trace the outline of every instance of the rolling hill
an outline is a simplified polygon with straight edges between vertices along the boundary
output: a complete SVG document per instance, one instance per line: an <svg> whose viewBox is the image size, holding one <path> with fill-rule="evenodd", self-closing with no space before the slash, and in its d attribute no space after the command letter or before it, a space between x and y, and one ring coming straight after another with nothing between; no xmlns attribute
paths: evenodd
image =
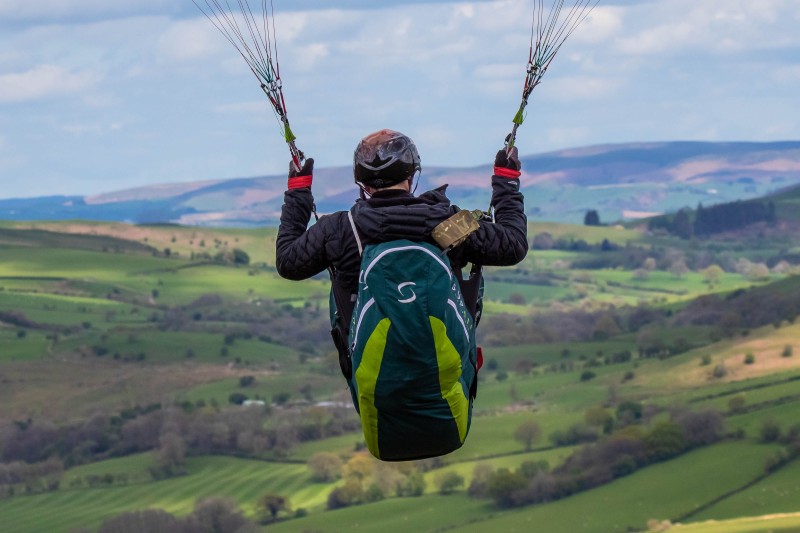
<svg viewBox="0 0 800 533"><path fill-rule="evenodd" d="M536 248L515 268L486 268L485 312L479 333L486 357L469 438L460 450L443 458L392 467L366 459L359 426L328 338L327 281L320 277L297 284L279 278L274 267L275 228L217 228L74 221L0 221L0 530L7 533L95 531L113 516L152 509L185 518L204 497L228 499L266 532L325 531L527 531L616 533L670 531L761 533L798 530L800 451L800 321L800 232L785 230L684 239L634 228L530 222L529 235L549 234L552 246ZM157 202L210 190L223 195L225 182L161 187ZM781 223L795 216L800 187L770 195ZM150 194L140 190L84 199L85 206L133 205ZM324 481L312 477L310 462L324 453L339 464L336 474ZM291 505L274 523L264 517L263 498L269 494L287 498ZM516 432L532 420L541 435L527 444ZM246 252L250 264L232 260L234 248ZM458 482L449 492L441 490L447 478ZM552 491L546 499L534 498L536 489ZM607 478L583 476L585 472L607 473Z"/></svg>
<svg viewBox="0 0 800 533"><path fill-rule="evenodd" d="M723 143L689 142L637 143L585 147L523 157L523 191L528 199L529 216L544 221L580 223L587 209L598 210L603 221L632 219L695 206L700 202L706 205L762 196L800 183L800 141L765 143ZM0 220L53 220L76 219L132 222L136 223L173 222L189 225L224 226L274 225L279 216L286 176L267 176L158 185L86 196L63 196L0 200ZM472 208L487 205L489 197L487 183L491 165L469 168L424 167L419 191L450 183L448 191L455 203ZM320 213L347 208L357 196L349 167L317 169L314 190Z"/></svg>

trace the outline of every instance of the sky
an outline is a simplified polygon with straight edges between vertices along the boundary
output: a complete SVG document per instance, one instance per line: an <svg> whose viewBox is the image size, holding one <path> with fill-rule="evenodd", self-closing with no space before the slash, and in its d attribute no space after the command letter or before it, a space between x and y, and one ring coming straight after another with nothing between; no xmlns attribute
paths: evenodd
<svg viewBox="0 0 800 533"><path fill-rule="evenodd" d="M96 194L154 184L282 174L288 169L288 150L258 83L239 55L189 0L0 0L0 198ZM279 57L288 113L299 147L321 167L348 167L359 138L382 127L398 130L415 139L425 166L470 167L489 164L509 131L519 103L528 55L534 0L435 1L383 0L273 0ZM759 141L800 140L800 11L797 0L600 0L598 7L566 43L530 99L527 117L518 134L520 152L527 155L596 144L682 140ZM261 1L249 0L259 10Z"/></svg>

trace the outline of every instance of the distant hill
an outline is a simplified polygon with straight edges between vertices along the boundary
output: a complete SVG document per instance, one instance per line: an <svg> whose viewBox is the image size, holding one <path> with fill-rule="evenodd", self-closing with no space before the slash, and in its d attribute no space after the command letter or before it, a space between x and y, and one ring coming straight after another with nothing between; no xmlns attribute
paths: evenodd
<svg viewBox="0 0 800 533"><path fill-rule="evenodd" d="M765 143L738 142L732 143L683 142L639 143L593 146L522 157L524 171L522 181L529 215L536 220L580 223L587 209L597 210L603 222L642 218L701 204L708 205L764 196L800 183L800 141ZM275 224L279 217L286 177L282 175L149 186L86 197L68 196L0 200L0 219L19 220L51 220L74 219L120 221L139 223L172 222L190 225L247 226ZM455 203L470 208L489 206L488 176L491 172L491 164L470 168L425 167L419 187L420 191L448 183L450 196ZM357 196L349 167L320 169L316 170L314 191L320 213L347 208Z"/></svg>

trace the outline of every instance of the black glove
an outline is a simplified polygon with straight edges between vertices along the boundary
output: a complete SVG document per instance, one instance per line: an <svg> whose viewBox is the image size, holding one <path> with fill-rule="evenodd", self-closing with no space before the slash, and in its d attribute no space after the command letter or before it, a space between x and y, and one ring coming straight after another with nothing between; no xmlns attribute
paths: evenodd
<svg viewBox="0 0 800 533"><path fill-rule="evenodd" d="M290 165L288 177L288 189L309 188L310 190L313 179L313 174L314 158L307 158L299 172L295 167L294 162L290 162Z"/></svg>
<svg viewBox="0 0 800 533"><path fill-rule="evenodd" d="M292 178L304 176L309 176L313 175L314 158L307 158L303 164L300 170L296 170L295 166L293 161L290 161L289 174L289 178Z"/></svg>
<svg viewBox="0 0 800 533"><path fill-rule="evenodd" d="M502 149L497 153L495 161L495 168L504 168L519 172L521 169L521 163L518 157L518 150L516 146L511 148L510 153L507 152L506 149Z"/></svg>

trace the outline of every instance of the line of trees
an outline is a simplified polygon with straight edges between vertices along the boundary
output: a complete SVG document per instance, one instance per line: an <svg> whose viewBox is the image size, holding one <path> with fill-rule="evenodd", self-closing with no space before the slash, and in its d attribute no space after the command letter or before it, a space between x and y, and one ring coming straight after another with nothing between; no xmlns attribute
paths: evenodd
<svg viewBox="0 0 800 533"><path fill-rule="evenodd" d="M148 407L128 410L112 416L97 415L85 421L61 426L42 421L19 421L0 430L0 484L26 483L37 478L48 478L50 471L57 472L73 466L131 454L151 451L155 453L156 465L152 473L155 478L181 474L185 457L212 454L251 457L286 456L297 443L339 435L360 429L360 423L351 408L314 407L273 410L263 407L232 407L224 409L186 404L164 408L159 403Z"/></svg>
<svg viewBox="0 0 800 533"><path fill-rule="evenodd" d="M220 498L208 498L196 502L193 512L184 517L177 517L161 509L150 509L139 511L126 512L103 521L98 530L83 528L75 529L71 533L131 533L154 532L187 533L205 532L226 533L257 533L263 530L256 523L246 517L239 507L233 501Z"/></svg>
<svg viewBox="0 0 800 533"><path fill-rule="evenodd" d="M771 201L750 200L746 201L738 201L705 207L699 203L693 218L690 209L682 209L674 215L654 218L649 221L648 227L651 231L662 230L684 239L690 239L694 236L703 237L728 231L735 231L757 223L775 224L777 220L775 204Z"/></svg>
<svg viewBox="0 0 800 533"><path fill-rule="evenodd" d="M561 465L551 470L546 462L526 462L514 470L503 468L495 470L486 464L477 465L467 494L475 498L491 499L501 508L516 507L555 500L602 485L651 464L670 459L693 449L715 443L724 438L724 422L722 414L714 410L673 412L668 420L660 420L648 426L641 425L641 412L631 408L617 410L618 429L590 444L585 445L573 454ZM633 423L623 424L623 420L632 418Z"/></svg>
<svg viewBox="0 0 800 533"><path fill-rule="evenodd" d="M335 509L379 501L388 497L416 497L424 495L426 484L423 474L424 469L433 463L422 461L418 462L392 463L379 462L364 451L356 454L340 467L338 475L334 474L335 479L340 477L345 481L329 493L327 504L328 509ZM331 456L324 458L319 453L309 461L309 466L314 474L315 479L319 479L318 465L323 461L331 462ZM328 475L333 472L329 468Z"/></svg>
<svg viewBox="0 0 800 533"><path fill-rule="evenodd" d="M496 315L485 317L479 331L482 344L492 346L561 342L578 342L610 338L624 334L637 333L639 354L645 357L663 357L682 353L694 347L679 337L666 339L659 331L676 326L709 326L712 341L750 329L772 324L778 325L785 321L792 323L800 316L800 288L790 280L761 288L741 289L726 295L706 295L694 300L677 312L643 306L632 308L614 308L598 311L575 310L558 313L527 315Z"/></svg>

